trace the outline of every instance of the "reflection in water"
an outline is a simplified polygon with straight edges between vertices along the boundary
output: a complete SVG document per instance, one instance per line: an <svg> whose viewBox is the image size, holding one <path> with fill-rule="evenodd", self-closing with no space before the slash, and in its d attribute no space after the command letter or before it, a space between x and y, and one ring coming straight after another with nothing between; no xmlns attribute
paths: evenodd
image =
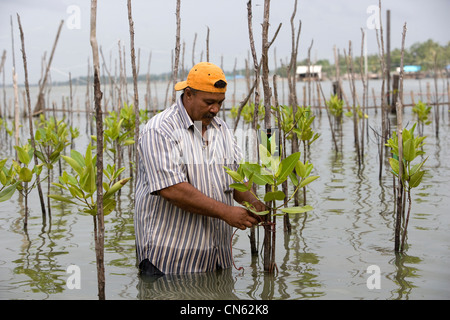
<svg viewBox="0 0 450 320"><path fill-rule="evenodd" d="M396 272L392 276L394 283L396 283L399 288L392 290L391 295L392 293L391 299L404 300L409 299L409 296L415 286L411 283L413 282L406 279L409 278L416 278L420 277L418 268L407 266L409 264L418 264L422 262L420 258L412 256L405 254L396 253L394 261L396 268Z"/></svg>
<svg viewBox="0 0 450 320"><path fill-rule="evenodd" d="M205 299L214 300L218 299L229 300L239 299L234 293L234 282L232 278L232 269L228 268L214 272L186 274L180 275L167 275L157 278L151 278L139 277L139 281L137 287L138 293L137 298L143 300L194 300Z"/></svg>

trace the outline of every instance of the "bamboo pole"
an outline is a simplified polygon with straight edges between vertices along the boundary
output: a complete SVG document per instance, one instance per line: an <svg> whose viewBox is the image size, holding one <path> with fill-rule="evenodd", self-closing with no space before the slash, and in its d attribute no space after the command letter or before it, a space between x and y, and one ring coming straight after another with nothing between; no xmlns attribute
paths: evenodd
<svg viewBox="0 0 450 320"><path fill-rule="evenodd" d="M6 98L5 79L5 72L4 65L6 58L6 50L3 50L2 56L0 64L0 73L4 74L3 75L3 113L0 107L0 118L2 117L6 117Z"/></svg>
<svg viewBox="0 0 450 320"><path fill-rule="evenodd" d="M29 88L28 74L26 54L25 46L24 35L19 15L17 14L18 23L19 27L22 47L22 55L24 68L25 80L25 85L27 102L28 114L29 125L30 137L31 145L34 151L34 162L37 167L38 164L38 158L36 155L36 146L34 136L33 123L32 119L33 115L31 111L31 102ZM45 225L46 217L46 211L45 206L42 189L39 176L37 176L36 180L40 202L43 222Z"/></svg>
<svg viewBox="0 0 450 320"><path fill-rule="evenodd" d="M255 77L253 87L249 92L248 99L252 95L252 91L254 91L254 119L252 123L252 129L255 130L257 126L257 122L259 105L259 89L260 73L260 69L261 63L258 63L254 41L253 33L252 16L252 5L251 0L247 1L247 16L248 28L250 44L251 53L253 58L254 69L254 73ZM255 236L255 227L252 227L250 237L251 255L257 255L258 251L257 250ZM238 116L235 123L235 131L240 117L240 112L245 104L241 103L241 106L238 111ZM255 192L255 187L253 187ZM257 153L257 149L255 152Z"/></svg>
<svg viewBox="0 0 450 320"><path fill-rule="evenodd" d="M387 138L388 134L388 124L386 112L387 107L386 102L385 90L386 70L385 54L384 45L383 31L381 13L381 0L379 0L379 13L380 33L376 28L377 38L377 42L380 52L380 61L382 72L381 100L381 130L379 146L379 180L382 176L382 171L384 159L385 142Z"/></svg>
<svg viewBox="0 0 450 320"><path fill-rule="evenodd" d="M97 214L94 218L94 224L96 231L95 235L96 241L95 241L97 265L98 295L100 300L105 300L105 281L104 258L104 224L103 201L103 146L103 135L101 102L103 93L102 94L100 83L100 70L98 45L96 35L96 24L97 4L97 0L91 0L90 31L90 43L92 48L94 75L94 96L96 120L97 140L97 182Z"/></svg>
<svg viewBox="0 0 450 320"><path fill-rule="evenodd" d="M365 145L364 136L366 120L364 116L367 110L367 105L366 101L367 97L367 69L363 68L364 45L365 43L365 34L363 29L361 28L362 37L361 44L360 66L361 78L363 86L363 100L362 111L363 115L361 133L361 161L364 162L364 147Z"/></svg>
<svg viewBox="0 0 450 320"><path fill-rule="evenodd" d="M140 123L139 118L139 101L137 81L138 76L136 68L134 41L134 24L132 16L131 0L128 0L127 4L128 10L128 15L130 34L131 59L132 65L133 84L134 92L134 101L135 123L135 129L134 138L135 142L134 144L135 164L135 168L137 173L138 161L138 156L137 147L139 136L139 127ZM130 173L132 177L133 172L132 168L130 168Z"/></svg>
<svg viewBox="0 0 450 320"><path fill-rule="evenodd" d="M407 225L405 225L402 239L401 248L400 245L400 237L401 219L403 215L404 205L403 192L404 188L403 181L403 139L402 135L403 125L402 123L403 119L403 77L404 69L403 71L404 59L404 46L407 27L406 29L406 22L403 27L401 56L400 73L399 98L396 105L397 121L398 143L398 154L399 158L398 160L399 164L397 199L396 225L395 228L395 251L398 252L398 251L402 252L404 248L404 243L406 232ZM409 218L409 212L408 214L408 220Z"/></svg>
<svg viewBox="0 0 450 320"><path fill-rule="evenodd" d="M197 33L195 33L193 42L192 51L192 68L195 64L195 48L197 36Z"/></svg>
<svg viewBox="0 0 450 320"><path fill-rule="evenodd" d="M178 77L178 69L180 54L180 29L181 25L180 10L180 6L181 0L177 0L176 9L176 35L175 52L172 81L173 82L172 97L172 103L175 103L176 99L176 96L175 85L177 81Z"/></svg>
<svg viewBox="0 0 450 320"><path fill-rule="evenodd" d="M207 25L207 29L206 44L206 61L208 62L210 61L209 48L209 39L210 33L210 29Z"/></svg>
<svg viewBox="0 0 450 320"><path fill-rule="evenodd" d="M45 88L49 72L53 58L56 47L64 21L65 20L61 20L53 46L47 67L39 89L38 100L35 107L34 112L34 114L37 114L41 112L44 107L41 104L43 100L41 99L42 97L44 88Z"/></svg>
<svg viewBox="0 0 450 320"><path fill-rule="evenodd" d="M270 4L270 0L264 0L264 12L262 28L262 57L261 61L262 73L261 77L263 88L265 113L264 124L265 129L267 130L271 128L271 111L270 113L272 91L269 85L268 49L268 32L269 26ZM265 226L264 247L264 270L266 271L273 272L275 263L274 259L275 241L276 238L274 232L270 214L265 216L267 225ZM271 192L271 186L267 184L266 186L266 192ZM274 215L273 219L275 219Z"/></svg>
<svg viewBox="0 0 450 320"><path fill-rule="evenodd" d="M434 75L435 95L435 129L436 137L439 137L439 117L438 90L437 79L438 75L437 58L437 54L435 51L434 56Z"/></svg>
<svg viewBox="0 0 450 320"><path fill-rule="evenodd" d="M294 119L295 123L295 115L297 114L298 106L298 101L296 85L297 81L296 76L297 63L298 53L298 47L300 38L302 23L299 19L299 26L296 35L295 28L294 19L297 12L298 2L299 1L295 0L294 5L293 11L290 19L291 31L291 56L290 62L287 67L287 76L289 92L289 103L292 107ZM299 151L299 145L298 138L296 134L294 134L291 144L291 152L295 153ZM298 205L298 192L295 196L294 201L295 205ZM284 220L285 226L289 223L289 231L290 229L290 225L289 221Z"/></svg>

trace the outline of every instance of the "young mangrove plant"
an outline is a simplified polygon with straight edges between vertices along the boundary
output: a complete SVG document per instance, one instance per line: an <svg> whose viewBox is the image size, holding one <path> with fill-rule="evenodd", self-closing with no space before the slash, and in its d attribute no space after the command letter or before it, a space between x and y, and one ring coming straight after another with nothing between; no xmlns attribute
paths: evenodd
<svg viewBox="0 0 450 320"><path fill-rule="evenodd" d="M54 117L50 117L48 120L41 114L39 123L35 133L36 150L35 154L42 162L47 169L48 175L47 184L48 194L50 194L50 187L52 180L52 171L54 166L60 159L62 153L66 146L70 145L68 138L68 134L67 125L64 121L64 119L56 121ZM51 218L51 214L50 197L47 200L48 214L50 220Z"/></svg>
<svg viewBox="0 0 450 320"><path fill-rule="evenodd" d="M254 120L255 103L250 103L250 104L246 104L242 107L241 114L239 115L239 107L237 106L232 106L231 110L230 111L230 117L235 121L237 121L237 117L242 116L245 124L251 124ZM265 115L265 110L264 105L258 105L258 115L257 128L259 128L259 122L263 122Z"/></svg>
<svg viewBox="0 0 450 320"><path fill-rule="evenodd" d="M428 125L432 123L432 121L428 119L431 114L431 107L429 106L425 103L419 100L419 102L413 106L412 110L415 115L416 113L418 125L419 135L423 135L423 130L425 125Z"/></svg>
<svg viewBox="0 0 450 320"><path fill-rule="evenodd" d="M38 178L42 170L43 164L34 165L32 169L29 169L28 167L32 160L34 156L34 150L29 143L22 146L14 146L15 150L16 150L19 162L12 159L14 171L12 181L14 183L19 182L16 186L17 190L24 198L25 202L24 225L24 229L26 229L28 225L28 196L37 184Z"/></svg>
<svg viewBox="0 0 450 320"><path fill-rule="evenodd" d="M61 156L70 166L74 172L74 176L64 171L62 176L59 177L59 183L52 183L57 186L70 193L70 197L56 194L50 194L49 197L55 200L73 204L79 206L81 212L89 214L94 217L94 225L96 228L96 221L95 217L97 213L97 188L96 183L97 179L96 160L97 157L92 155L92 148L90 144L86 150L85 156L75 150L71 150L71 157L63 155ZM116 205L116 201L114 196L116 192L122 188L131 178L127 178L114 182L120 174L125 168L116 170L114 165L109 165L102 171L108 180L108 182L103 182L103 211L105 216L114 210Z"/></svg>
<svg viewBox="0 0 450 320"><path fill-rule="evenodd" d="M268 143L267 145L259 144L260 163L241 163L236 171L225 166L226 171L235 182L229 187L244 192L248 191L252 193L255 198L266 203L267 210L257 212L252 204L245 202L242 203L247 209L255 214L260 216L271 215L272 217L303 213L314 209L310 205L288 207L285 205L293 199L298 190L320 177L318 176L311 176L313 166L310 162L303 163L300 159L301 152L294 153L283 159L277 154L276 143ZM268 248L264 247L268 252L264 252L264 270L271 272L276 268L275 259L275 219L271 222L265 221L259 224L272 233L272 240ZM294 190L290 196L278 188L289 178L294 186ZM253 184L264 186L269 185L270 187L261 198L253 190ZM267 138L262 141L268 141Z"/></svg>
<svg viewBox="0 0 450 320"><path fill-rule="evenodd" d="M402 131L400 140L397 131L392 132L392 137L388 140L386 145L391 148L393 156L389 161L392 172L401 182L397 199L396 210L395 247L395 252L403 252L405 247L405 241L412 203L411 196L411 190L419 186L425 173L422 169L427 158L421 161L415 161L420 156L424 156L425 152L422 150L423 142L426 137L420 135L415 138L414 131L417 124L416 122L410 130L404 129ZM402 141L402 163L400 167L399 159L400 151L399 141ZM406 219L404 214L405 210L404 205L405 196L407 196L408 208ZM417 164L413 164L414 160Z"/></svg>
<svg viewBox="0 0 450 320"><path fill-rule="evenodd" d="M337 96L339 95L332 95L328 101L326 101L327 106L331 115L335 116L335 122L336 124L340 124L342 120L343 110L344 101Z"/></svg>
<svg viewBox="0 0 450 320"><path fill-rule="evenodd" d="M307 163L306 155L312 143L317 140L320 136L320 134L314 132L311 126L315 118L312 114L311 107L303 107L298 109L296 115L296 126L293 130L297 135L298 139L302 142L303 146L303 154L304 158L302 162ZM306 189L304 186L303 191L303 204L306 205Z"/></svg>
<svg viewBox="0 0 450 320"><path fill-rule="evenodd" d="M15 173L13 165L9 166L9 169L6 165L8 159L4 159L0 161L0 203L8 200L12 197L15 192L20 181L16 181L14 178L14 173Z"/></svg>
<svg viewBox="0 0 450 320"><path fill-rule="evenodd" d="M298 107L295 116L293 114L293 110L292 106L279 106L280 121L277 117L277 120L283 133L283 138L281 139L281 143L284 150L286 150L286 140L298 139L303 145L303 163L306 163L307 159L306 160L307 151L313 142L317 140L320 136L320 134L314 132L312 128L312 124L315 118L313 115L310 107ZM303 200L305 206L306 204L306 189L304 189L304 198ZM295 203L298 204L298 199L295 199ZM286 157L285 153L282 157Z"/></svg>

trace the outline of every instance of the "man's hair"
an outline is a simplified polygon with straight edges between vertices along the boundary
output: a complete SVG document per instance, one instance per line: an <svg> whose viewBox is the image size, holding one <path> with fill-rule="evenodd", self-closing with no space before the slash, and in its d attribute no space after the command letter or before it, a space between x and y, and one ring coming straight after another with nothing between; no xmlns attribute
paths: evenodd
<svg viewBox="0 0 450 320"><path fill-rule="evenodd" d="M187 88L188 89L191 91L192 95L196 95L196 94L199 90L194 89L190 87L186 87L183 91L183 93L185 93Z"/></svg>

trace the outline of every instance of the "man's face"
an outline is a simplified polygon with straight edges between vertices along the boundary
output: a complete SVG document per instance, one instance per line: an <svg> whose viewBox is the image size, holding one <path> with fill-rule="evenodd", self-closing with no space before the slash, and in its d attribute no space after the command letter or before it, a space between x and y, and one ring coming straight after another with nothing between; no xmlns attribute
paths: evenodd
<svg viewBox="0 0 450 320"><path fill-rule="evenodd" d="M205 127L210 124L212 120L219 112L223 102L225 99L225 93L212 93L200 91L196 91L196 93L194 93L188 88L185 93L185 107L189 115L193 121L202 121L202 125Z"/></svg>

